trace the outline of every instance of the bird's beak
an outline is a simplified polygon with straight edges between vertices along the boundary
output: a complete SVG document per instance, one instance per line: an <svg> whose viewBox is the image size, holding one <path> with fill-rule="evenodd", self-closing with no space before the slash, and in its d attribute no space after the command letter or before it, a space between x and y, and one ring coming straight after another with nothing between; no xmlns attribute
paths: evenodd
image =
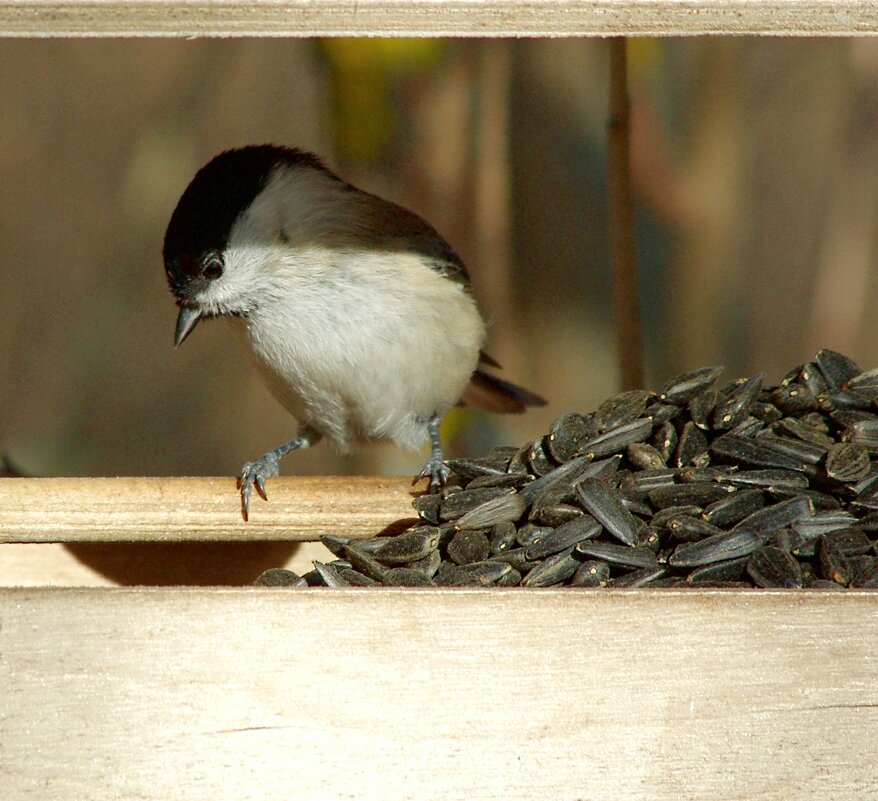
<svg viewBox="0 0 878 801"><path fill-rule="evenodd" d="M178 347L195 328L201 316L201 311L195 308L182 306L177 319L175 334L175 347Z"/></svg>

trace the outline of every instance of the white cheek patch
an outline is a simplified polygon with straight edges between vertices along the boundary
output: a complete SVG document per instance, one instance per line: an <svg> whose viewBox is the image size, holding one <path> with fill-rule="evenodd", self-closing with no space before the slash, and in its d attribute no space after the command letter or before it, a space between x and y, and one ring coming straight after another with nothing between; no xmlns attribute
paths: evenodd
<svg viewBox="0 0 878 801"><path fill-rule="evenodd" d="M231 247L224 252L224 268L222 276L211 282L195 299L205 313L216 315L231 314L248 314L269 291L267 279L270 275L272 262L278 258L275 248L261 246L250 245L239 247Z"/></svg>

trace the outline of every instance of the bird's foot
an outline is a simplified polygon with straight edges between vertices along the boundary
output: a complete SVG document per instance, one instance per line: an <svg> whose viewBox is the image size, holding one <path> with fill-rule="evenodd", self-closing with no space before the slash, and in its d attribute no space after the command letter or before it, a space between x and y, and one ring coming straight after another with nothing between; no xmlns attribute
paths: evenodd
<svg viewBox="0 0 878 801"><path fill-rule="evenodd" d="M238 481L238 485L241 494L243 515L245 520L249 520L249 502L252 490L255 485L258 494L267 501L265 485L266 479L280 475L278 466L279 458L274 450L265 454L254 461L245 463Z"/></svg>
<svg viewBox="0 0 878 801"><path fill-rule="evenodd" d="M249 462L244 465L237 485L241 494L243 516L246 522L249 517L249 501L254 485L259 495L267 501L265 486L266 479L280 475L278 465L281 458L291 451L301 448L306 448L320 440L321 436L318 432L306 427L293 439L264 454L253 462Z"/></svg>
<svg viewBox="0 0 878 801"><path fill-rule="evenodd" d="M430 477L430 483L429 487L431 493L438 493L447 483L449 473L449 469L445 464L441 453L437 454L433 453L427 460L420 474L415 478L414 483L423 478Z"/></svg>
<svg viewBox="0 0 878 801"><path fill-rule="evenodd" d="M431 446L431 452L421 472L412 482L415 483L422 478L430 476L430 493L436 493L442 490L447 483L449 471L445 464L440 441L439 432L441 416L433 414L426 424Z"/></svg>

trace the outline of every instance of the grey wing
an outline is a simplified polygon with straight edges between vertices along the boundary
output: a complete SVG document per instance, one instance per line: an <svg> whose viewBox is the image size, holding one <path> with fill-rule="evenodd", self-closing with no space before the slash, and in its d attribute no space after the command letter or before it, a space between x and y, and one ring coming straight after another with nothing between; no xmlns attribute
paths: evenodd
<svg viewBox="0 0 878 801"><path fill-rule="evenodd" d="M374 195L357 190L370 200L360 207L364 217L362 235L378 249L409 251L424 256L431 266L446 277L469 288L470 280L463 261L451 246L431 224L418 215L397 204Z"/></svg>

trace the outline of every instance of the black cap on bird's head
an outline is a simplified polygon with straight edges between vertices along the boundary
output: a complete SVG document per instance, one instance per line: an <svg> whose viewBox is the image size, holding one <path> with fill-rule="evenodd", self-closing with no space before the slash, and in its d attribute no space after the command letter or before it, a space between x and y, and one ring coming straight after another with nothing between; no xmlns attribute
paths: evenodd
<svg viewBox="0 0 878 801"><path fill-rule="evenodd" d="M280 165L306 165L325 170L318 157L304 151L270 145L259 145L224 151L199 170L182 195L172 215L165 234L163 249L164 264L170 289L181 309L177 324L175 344L179 345L194 328L203 313L198 307L196 297L214 281L221 277L225 268L224 254L233 225L246 210L265 186L276 167Z"/></svg>

